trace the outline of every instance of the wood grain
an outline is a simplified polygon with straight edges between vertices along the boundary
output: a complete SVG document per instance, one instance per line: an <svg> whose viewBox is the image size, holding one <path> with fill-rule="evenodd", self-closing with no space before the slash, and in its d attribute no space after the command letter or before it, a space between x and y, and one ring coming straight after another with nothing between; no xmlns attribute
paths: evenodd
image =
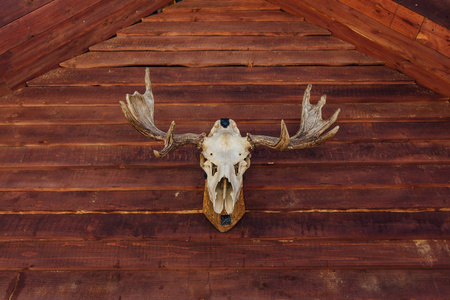
<svg viewBox="0 0 450 300"><path fill-rule="evenodd" d="M380 26L379 22L335 0L324 0L307 3L291 0L270 0L271 2L281 6L285 10L303 17L314 24L330 30L335 36L358 46L357 49L369 55L382 59L389 67L397 69L414 78L421 84L445 95L450 95L448 76L448 70L450 66L450 58L443 55L419 43L415 43L407 37L396 31L384 26Z"/></svg>
<svg viewBox="0 0 450 300"><path fill-rule="evenodd" d="M267 22L263 21L257 22L223 22L159 22L151 23L143 22L120 30L116 35L120 37L125 36L178 36L180 35L184 36L199 35L206 36L223 35L230 36L238 35L271 36L295 36L330 35L329 31L302 21L279 22L273 21Z"/></svg>
<svg viewBox="0 0 450 300"><path fill-rule="evenodd" d="M395 270L384 269L364 270L336 270L332 269L312 270L287 270L283 268L270 268L255 270L238 269L224 270L170 270L159 268L158 270L142 271L111 270L95 271L38 271L12 272L4 271L0 273L4 283L14 280L20 274L19 290L15 295L26 298L40 298L44 289L46 296L58 298L72 296L71 291L79 297L87 299L98 299L103 297L113 299L119 295L123 298L139 298L143 295L153 295L158 298L177 299L185 298L194 299L205 299L227 297L234 297L233 289L239 290L239 294L244 298L271 299L282 297L295 299L324 298L371 298L386 299L391 297L398 298L436 299L450 293L447 280L450 275L447 270L431 270L427 269ZM59 289L45 290L50 285Z"/></svg>
<svg viewBox="0 0 450 300"><path fill-rule="evenodd" d="M90 240L110 241L115 245L123 240L127 243L146 244L150 246L159 241L153 251L154 255L141 254L156 265L158 260L165 258L188 262L193 255L198 257L191 266L216 268L229 266L226 261L245 256L250 263L245 267L271 266L304 267L325 267L328 260L317 254L328 249L325 245L335 239L337 245L342 245L334 263L344 267L382 267L373 261L364 264L363 257L367 257L360 244L374 243L371 256L384 257L396 267L407 267L408 263L402 261L403 255L395 255L390 250L387 256L381 249L383 245L372 241L379 239L402 240L412 245L412 249L405 251L412 253L416 261L414 267L419 267L421 261L425 267L426 257L419 256L414 240L429 239L425 242L424 249L429 244L430 266L434 265L449 268L450 254L447 247L450 230L448 226L450 212L409 212L319 213L310 212L270 213L247 212L235 227L225 234L219 232L210 224L202 213L179 213L171 213L67 214L3 214L0 220L0 248L5 258L12 255L18 257L7 265L8 259L1 259L0 264L4 269L13 267L22 268L30 264L21 253L31 251L48 255L50 259L44 258L43 263L48 264L52 257L58 258L58 251L64 251L64 247L53 244L45 251L40 250L36 242L40 240L56 241L63 244L72 241L76 242L74 248L84 248L83 244ZM105 261L97 257L106 249L91 249L98 254L89 261L90 255L81 251L68 251L68 256L79 255L77 259L71 261L71 267L79 267L100 268ZM258 240L280 240L271 250L265 250ZM14 249L8 242L13 242L19 245L30 245L24 250ZM115 264L118 258L116 251L121 247L114 246L111 253ZM64 267L64 261L57 261L50 267ZM192 242L192 249L173 246L179 243L186 246ZM135 255L135 251L129 251L124 247L124 255ZM171 249L182 251L178 254L163 251ZM301 261L294 262L289 258L302 257ZM440 255L444 261L443 265L434 255ZM289 245L295 246L292 251L286 250ZM350 253L351 259L345 255L345 249ZM146 261L137 261L137 267ZM295 240L299 240L300 246L296 246ZM221 260L215 257L220 252ZM400 251L400 247L395 247L394 251ZM56 252L48 253L52 248ZM273 259L266 259L269 254ZM211 260L204 259L210 255ZM256 260L252 265L250 259ZM309 246L311 250L307 255Z"/></svg>
<svg viewBox="0 0 450 300"><path fill-rule="evenodd" d="M226 21L246 22L251 21L303 21L304 18L287 13L280 10L276 11L259 11L255 10L237 11L219 11L215 12L211 11L185 12L171 12L166 10L161 14L156 14L142 18L142 22L212 22L217 21L221 22Z"/></svg>
<svg viewBox="0 0 450 300"><path fill-rule="evenodd" d="M85 10L67 19L55 26L0 55L0 73L9 86L13 89L23 84L28 80L40 75L56 67L58 63L86 51L89 46L106 39L115 34L117 30L133 23L147 14L152 12L165 5L170 0L155 0L151 3L142 0L135 2L113 0L115 1L101 1Z"/></svg>
<svg viewBox="0 0 450 300"><path fill-rule="evenodd" d="M335 213L350 211L394 211L415 212L420 211L443 210L449 209L450 190L446 187L399 187L393 186L356 188L349 185L340 187L326 188L315 187L274 189L262 188L253 188L245 182L244 193L246 208L250 211L301 211L305 212L316 211ZM0 192L1 212L32 213L47 212L51 213L74 212L116 212L125 211L137 213L142 212L154 212L201 211L202 207L203 186L189 190L175 190L165 189L94 191L26 191Z"/></svg>
<svg viewBox="0 0 450 300"><path fill-rule="evenodd" d="M423 21L423 22L419 32L416 38L417 41L427 46L437 50L439 52L448 57L450 57L450 30L433 22L426 18Z"/></svg>
<svg viewBox="0 0 450 300"><path fill-rule="evenodd" d="M0 19L0 27L4 26L9 23L24 16L37 9L43 6L52 1L53 0L36 0L32 1L22 0L16 1L18 0L5 0L0 2L0 12L1 10Z"/></svg>
<svg viewBox="0 0 450 300"><path fill-rule="evenodd" d="M247 36L181 36L145 36L143 37L116 37L90 47L90 51L194 51L205 50L220 51L229 50L240 51L249 50L268 51L277 50L290 51L295 50L299 51L312 50L351 50L355 47L331 36L303 36L283 37L261 36L257 37Z"/></svg>
<svg viewBox="0 0 450 300"><path fill-rule="evenodd" d="M156 105L167 103L183 105L187 103L222 104L266 103L295 104L300 102L307 85L303 84L281 85L260 85L256 84L238 85L187 85L167 86L154 84L153 91ZM116 106L118 101L125 98L125 94L131 94L135 91L143 92L144 86L58 86L54 87L29 87L0 98L0 107L7 107L20 106L25 107L34 106ZM399 103L422 102L432 102L445 101L449 98L413 84L398 84L336 85L314 84L311 93L312 101L319 99L321 95L326 94L328 103L380 103L392 102Z"/></svg>
<svg viewBox="0 0 450 300"><path fill-rule="evenodd" d="M153 167L149 165L145 167L132 167L118 164L114 167L86 167L31 169L0 169L0 190L5 191L82 191L86 190L97 191L120 190L162 189L181 190L197 189L204 186L202 169L196 166L174 166L162 168ZM254 166L248 170L245 184L247 188L308 188L346 186L360 187L364 186L371 187L400 186L442 187L448 185L448 164L428 165L310 165L285 166L273 164L266 166ZM346 176L341 176L345 172Z"/></svg>
<svg viewBox="0 0 450 300"><path fill-rule="evenodd" d="M157 158L151 153L151 149L161 148L163 143L152 143L151 145L127 146L77 146L71 145L67 146L15 147L0 147L0 162L1 168L21 167L25 165L29 167L56 167L79 166L115 166L119 164L130 166L159 166L184 165L197 166L199 158L199 151L191 147L178 149L176 154L163 159ZM264 165L271 162L277 165L315 164L319 163L324 164L370 164L380 163L399 164L432 164L439 163L446 164L450 163L450 142L446 141L429 143L363 143L353 144L329 143L319 148L305 149L280 153L263 147L255 149L252 156L252 165Z"/></svg>
<svg viewBox="0 0 450 300"><path fill-rule="evenodd" d="M348 84L404 84L415 83L413 79L391 69L380 66L364 66L356 67L352 66L336 67L305 66L301 67L269 67L259 68L237 67L221 67L220 70L214 67L206 68L160 67L150 68L152 86L164 85L168 86L181 85L242 85L251 84L270 85L315 84L327 84L331 85ZM145 87L144 82L144 68L136 67L129 67L125 68L68 69L64 68L56 69L28 82L29 86L112 86L120 85Z"/></svg>
<svg viewBox="0 0 450 300"><path fill-rule="evenodd" d="M189 122L214 122L219 119L225 117L234 119L238 124L244 122L265 122L269 120L281 121L282 119L291 121L300 119L301 105L291 104L276 104L272 105L268 104L261 105L251 104L232 105L202 104L175 106L167 104L161 104L155 108L155 117L157 125L166 128L173 119L179 124ZM340 121L349 122L372 122L439 121L449 121L450 104L439 103L386 103L381 106L377 104L354 104L350 103L328 104L323 109L324 117L329 118L339 107L342 111L340 115ZM80 124L122 124L127 122L122 112L118 107L111 106L103 107L99 106L93 107L42 107L14 108L8 107L0 108L0 125L13 124L17 125Z"/></svg>
<svg viewBox="0 0 450 300"><path fill-rule="evenodd" d="M0 55L7 51L48 30L67 19L91 7L102 0L91 1L87 0L78 1L76 6L66 0L55 0L40 8L33 11L19 19L17 19L10 23L0 28L0 35L3 37L0 41ZM47 16L44 18L40 17L42 16Z"/></svg>
<svg viewBox="0 0 450 300"><path fill-rule="evenodd" d="M157 147L160 143L149 139L139 134L128 124L108 124L102 125L98 124L58 125L34 125L0 125L0 145L9 147L16 146L41 146L45 145L54 146L63 145L68 146L99 145L144 145L150 147ZM337 141L343 143L352 143L419 142L441 141L450 140L450 133L447 129L450 124L449 122L400 122L388 123L382 122L348 123L338 122L340 129L337 140L328 141L333 144ZM238 123L241 133L251 132L271 136L276 136L280 134L279 121ZM177 124L177 132L209 132L212 126L211 121L193 124ZM300 125L295 120L286 123L289 133L295 133ZM167 125L169 124L162 124L162 128Z"/></svg>
<svg viewBox="0 0 450 300"><path fill-rule="evenodd" d="M259 10L263 11L267 10L272 11L278 11L281 9L279 7L267 1L253 0L248 1L244 2L240 1L233 1L229 0L217 2L218 1L199 1L187 1L165 8L163 12L190 12L205 11L209 12L222 11L236 11Z"/></svg>
<svg viewBox="0 0 450 300"><path fill-rule="evenodd" d="M248 50L244 51L200 51L156 52L143 51L123 52L89 52L61 63L60 65L65 68L95 68L114 67L137 66L147 65L150 66L175 66L198 67L241 66L257 67L264 66L302 66L306 65L323 66L370 65L380 65L384 64L378 59L374 59L354 50L294 51L257 51Z"/></svg>

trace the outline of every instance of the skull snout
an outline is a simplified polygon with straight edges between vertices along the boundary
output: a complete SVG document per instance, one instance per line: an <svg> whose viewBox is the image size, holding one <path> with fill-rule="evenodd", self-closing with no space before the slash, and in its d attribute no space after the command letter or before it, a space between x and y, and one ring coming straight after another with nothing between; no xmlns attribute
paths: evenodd
<svg viewBox="0 0 450 300"><path fill-rule="evenodd" d="M237 194L240 190L240 182L237 177L236 170L235 166L229 163L225 163L224 165L218 166L217 171L217 181L216 185L214 189L215 195L214 208L215 212L220 214L225 207L226 213L231 214L234 208L234 204L237 199Z"/></svg>

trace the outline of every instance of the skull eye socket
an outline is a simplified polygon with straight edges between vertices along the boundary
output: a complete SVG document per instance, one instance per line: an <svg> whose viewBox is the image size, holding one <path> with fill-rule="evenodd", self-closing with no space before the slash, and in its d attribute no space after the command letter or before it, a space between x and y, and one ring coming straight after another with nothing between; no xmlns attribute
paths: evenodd
<svg viewBox="0 0 450 300"><path fill-rule="evenodd" d="M216 165L213 163L211 163L212 166L211 171L213 177L217 172L217 165Z"/></svg>
<svg viewBox="0 0 450 300"><path fill-rule="evenodd" d="M236 163L234 166L235 174L237 176L239 171L239 167L240 163Z"/></svg>

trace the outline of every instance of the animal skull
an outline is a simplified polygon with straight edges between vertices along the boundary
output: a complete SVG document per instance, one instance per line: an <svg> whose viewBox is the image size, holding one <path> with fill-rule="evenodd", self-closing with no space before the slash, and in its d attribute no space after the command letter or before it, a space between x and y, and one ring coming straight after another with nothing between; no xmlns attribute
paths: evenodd
<svg viewBox="0 0 450 300"><path fill-rule="evenodd" d="M204 138L202 146L203 151L200 155L200 164L207 176L207 186L209 197L213 204L214 211L219 214L223 211L223 207L228 214L233 213L234 205L238 199L243 183L243 177L244 173L250 166L250 151L251 145L247 138L241 136L236 124L233 120L227 119L217 120L208 136Z"/></svg>
<svg viewBox="0 0 450 300"><path fill-rule="evenodd" d="M281 133L280 138L260 135L252 135L248 133L246 137L242 137L236 123L230 119L223 119L216 121L208 136L204 133L200 134L187 133L174 135L175 124L173 120L167 133L163 132L154 125L154 99L151 87L149 69L146 68L145 80L146 91L143 95L137 92L132 95L127 94L127 103L120 102L123 111L128 121L142 134L150 138L164 141L165 146L160 152L153 150L156 156L161 157L178 148L191 143L202 149L200 156L200 164L207 176L207 186L209 198L213 204L214 212L220 215L224 209L227 214L231 214L238 199L243 183L244 172L250 167L250 149L259 146L266 146L279 151L315 147L323 143L335 135L339 128L338 126L323 134L336 120L340 110L336 111L330 119L323 121L321 110L325 104L326 96L322 96L317 105L310 104L310 91L312 86L308 85L303 98L300 128L294 136L290 137L283 119L281 123Z"/></svg>

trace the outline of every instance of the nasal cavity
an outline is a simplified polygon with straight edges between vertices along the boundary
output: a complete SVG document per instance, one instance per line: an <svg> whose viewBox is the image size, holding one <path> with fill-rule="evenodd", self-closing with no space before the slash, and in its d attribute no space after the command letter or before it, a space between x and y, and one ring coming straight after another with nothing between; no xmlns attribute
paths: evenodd
<svg viewBox="0 0 450 300"><path fill-rule="evenodd" d="M230 119L228 118L221 118L220 121L220 123L223 128L227 128L228 127L230 123Z"/></svg>

